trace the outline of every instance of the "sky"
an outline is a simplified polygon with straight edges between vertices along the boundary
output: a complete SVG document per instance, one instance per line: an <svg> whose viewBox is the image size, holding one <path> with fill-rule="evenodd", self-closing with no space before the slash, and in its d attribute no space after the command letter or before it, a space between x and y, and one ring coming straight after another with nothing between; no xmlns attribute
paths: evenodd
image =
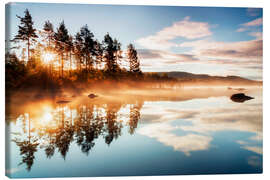
<svg viewBox="0 0 270 180"><path fill-rule="evenodd" d="M262 45L262 27L263 21L261 8L197 7L161 6L96 5L86 4L13 3L11 3L8 7L7 19L8 27L7 39L10 39L16 35L18 30L19 20L16 15L23 16L26 8L31 12L35 29L42 29L45 21L50 20L53 24L55 29L59 26L60 22L64 21L71 35L75 35L83 25L87 24L90 29L98 40L102 42L104 35L108 32L114 38L118 39L122 44L122 48L124 51L129 43L133 43L137 49L141 64L142 71L153 72L184 71L199 74L204 74L224 76L235 75L256 80L262 80L262 54L263 50Z"/></svg>

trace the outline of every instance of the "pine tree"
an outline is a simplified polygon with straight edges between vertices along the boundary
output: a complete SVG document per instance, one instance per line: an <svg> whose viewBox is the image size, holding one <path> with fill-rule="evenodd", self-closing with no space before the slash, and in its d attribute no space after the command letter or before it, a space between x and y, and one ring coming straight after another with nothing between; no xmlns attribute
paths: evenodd
<svg viewBox="0 0 270 180"><path fill-rule="evenodd" d="M140 62L138 58L136 49L135 49L134 45L130 44L129 44L127 48L127 56L129 63L130 68L130 72L141 72L140 67Z"/></svg>
<svg viewBox="0 0 270 180"><path fill-rule="evenodd" d="M97 41L96 39L94 48L95 50L95 54L96 60L95 58L96 68L98 69L103 61L103 55L104 49L101 43L99 43L98 39Z"/></svg>
<svg viewBox="0 0 270 180"><path fill-rule="evenodd" d="M72 53L74 50L73 38L70 34L69 39L67 43L67 51L69 55L69 59L70 63L69 61L70 68L69 71L70 69L70 74L71 76L72 62Z"/></svg>
<svg viewBox="0 0 270 180"><path fill-rule="evenodd" d="M121 64L120 59L121 61L122 56L121 43L119 42L115 39L114 40L114 58L116 59L115 62L115 67L118 68L119 68L119 64Z"/></svg>
<svg viewBox="0 0 270 180"><path fill-rule="evenodd" d="M80 29L80 33L79 34L82 41L82 51L86 66L86 70L88 71L88 70L93 68L94 60L93 62L93 57L95 54L94 45L95 43L93 37L94 37L93 33L89 30L87 24Z"/></svg>
<svg viewBox="0 0 270 180"><path fill-rule="evenodd" d="M56 50L57 50L61 58L61 69L62 79L63 77L64 61L64 53L66 52L67 46L69 39L68 31L65 25L64 21L62 21L59 26L59 28L57 28L57 32L55 32L54 37Z"/></svg>
<svg viewBox="0 0 270 180"><path fill-rule="evenodd" d="M103 46L104 44L104 56L106 64L106 69L111 72L115 72L119 69L120 69L118 62L118 58L119 60L122 56L121 55L121 45L115 38L114 41L108 33L104 36Z"/></svg>
<svg viewBox="0 0 270 180"><path fill-rule="evenodd" d="M106 68L108 71L112 71L113 69L113 40L108 33L104 36L104 42L103 40L104 48L104 56L106 64Z"/></svg>
<svg viewBox="0 0 270 180"><path fill-rule="evenodd" d="M45 30L46 37L48 40L48 46L50 49L51 45L51 42L53 38L54 32L53 26L51 22L49 20L47 21L46 21L43 27L44 32Z"/></svg>
<svg viewBox="0 0 270 180"><path fill-rule="evenodd" d="M26 41L27 45L27 58L29 62L30 57L29 59L31 41L37 41L34 39L38 37L36 33L36 29L34 27L33 29L33 24L32 17L28 10L27 8L24 12L25 14L24 18L17 15L17 19L18 17L20 19L20 23L18 33L12 41L16 42L19 41Z"/></svg>
<svg viewBox="0 0 270 180"><path fill-rule="evenodd" d="M79 65L79 69L81 72L81 65L83 61L82 59L83 57L83 51L82 53L83 45L83 41L81 37L79 32L75 35L74 48L75 56L77 60L77 69Z"/></svg>

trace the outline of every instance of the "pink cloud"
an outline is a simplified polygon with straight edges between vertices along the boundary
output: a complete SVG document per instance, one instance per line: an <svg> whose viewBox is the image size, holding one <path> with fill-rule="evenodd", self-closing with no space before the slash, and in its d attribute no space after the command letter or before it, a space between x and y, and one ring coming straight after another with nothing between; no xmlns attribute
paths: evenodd
<svg viewBox="0 0 270 180"><path fill-rule="evenodd" d="M250 27L253 27L262 25L263 21L263 20L262 18L258 18L254 20L240 25L241 27L236 30L238 32L243 32L249 30Z"/></svg>
<svg viewBox="0 0 270 180"><path fill-rule="evenodd" d="M142 46L149 49L168 49L174 46L178 45L169 41L179 37L180 37L188 39L193 39L200 38L208 36L209 36L213 33L210 30L210 26L208 23L202 22L190 21L190 17L186 17L181 21L175 22L172 26L168 27L165 28L153 35L143 38L137 40L137 44L138 43Z"/></svg>
<svg viewBox="0 0 270 180"><path fill-rule="evenodd" d="M189 62L195 62L198 60L194 55L186 54L173 53L166 51L158 50L142 49L138 49L138 55L140 59L147 60L156 60L158 59L165 63L171 64L172 63Z"/></svg>
<svg viewBox="0 0 270 180"><path fill-rule="evenodd" d="M262 34L263 36L262 32L252 32L248 34L251 36L257 37L255 38L257 39L262 39Z"/></svg>
<svg viewBox="0 0 270 180"><path fill-rule="evenodd" d="M241 60L245 60L261 62L262 60L262 55L263 51L262 46L262 40L258 39L258 40L243 41L237 42L218 42L205 39L201 40L181 43L179 47L192 47L193 49L193 53L199 57L217 58L222 59Z"/></svg>
<svg viewBox="0 0 270 180"><path fill-rule="evenodd" d="M235 31L238 32L243 32L247 30L247 28L241 27L243 28L239 28Z"/></svg>
<svg viewBox="0 0 270 180"><path fill-rule="evenodd" d="M250 26L257 26L262 25L263 20L261 19L263 18L258 18L254 20L243 24L242 25L247 27Z"/></svg>

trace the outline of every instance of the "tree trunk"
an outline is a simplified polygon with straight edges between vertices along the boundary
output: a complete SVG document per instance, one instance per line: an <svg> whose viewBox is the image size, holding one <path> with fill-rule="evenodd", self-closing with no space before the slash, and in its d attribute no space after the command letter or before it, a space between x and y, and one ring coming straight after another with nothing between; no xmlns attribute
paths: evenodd
<svg viewBox="0 0 270 180"><path fill-rule="evenodd" d="M63 79L63 67L64 63L63 65L64 60L63 62L64 55L62 53L61 60L61 67L62 77Z"/></svg>
<svg viewBox="0 0 270 180"><path fill-rule="evenodd" d="M30 44L29 39L28 37L27 48L28 50L27 51L28 55L27 58L29 64L29 56L30 52L29 54ZM25 62L22 63L25 64Z"/></svg>
<svg viewBox="0 0 270 180"><path fill-rule="evenodd" d="M71 77L71 72L72 64L71 66L72 61L71 56L71 51L70 54L70 75Z"/></svg>
<svg viewBox="0 0 270 180"><path fill-rule="evenodd" d="M59 64L58 69L59 74L58 72L59 75L59 79L61 76L61 64L60 66L61 62L61 54L59 54L58 59Z"/></svg>

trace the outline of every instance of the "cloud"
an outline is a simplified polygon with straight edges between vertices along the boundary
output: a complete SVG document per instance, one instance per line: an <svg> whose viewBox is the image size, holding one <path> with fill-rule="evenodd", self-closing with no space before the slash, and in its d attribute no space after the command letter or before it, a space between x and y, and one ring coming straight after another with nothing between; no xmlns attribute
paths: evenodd
<svg viewBox="0 0 270 180"><path fill-rule="evenodd" d="M243 27L239 28L235 31L238 32L243 32L247 30L247 28Z"/></svg>
<svg viewBox="0 0 270 180"><path fill-rule="evenodd" d="M258 26L262 25L263 20L261 19L263 18L258 18L254 20L243 24L241 25L247 27L254 26Z"/></svg>
<svg viewBox="0 0 270 180"><path fill-rule="evenodd" d="M253 152L261 155L263 152L262 147L254 146L243 146L245 147L241 147L245 149Z"/></svg>
<svg viewBox="0 0 270 180"><path fill-rule="evenodd" d="M258 141L262 141L263 137L263 135L261 134L257 134L254 136L250 137L250 140Z"/></svg>
<svg viewBox="0 0 270 180"><path fill-rule="evenodd" d="M187 54L173 53L166 51L159 50L145 49L139 49L137 50L139 58L143 61L147 60L147 61L151 60L156 61L157 59L160 60L161 63L167 63L167 64L183 62L197 61L198 59L193 55Z"/></svg>
<svg viewBox="0 0 270 180"><path fill-rule="evenodd" d="M190 54L172 53L168 51L157 50L149 49L139 49L137 50L138 54L139 59L140 57L141 66L144 68L150 67L156 70L157 69L161 67L166 67L172 65L186 63L191 63L189 62L195 63L199 61L199 59L195 57L196 56Z"/></svg>
<svg viewBox="0 0 270 180"><path fill-rule="evenodd" d="M262 108L256 104L232 104L229 100L227 105L226 103L223 108L219 107L207 107L203 108L199 107L190 109L186 106L180 107L172 103L170 109L166 109L161 106L153 106L147 110L142 110L142 114L151 114L154 110L158 116L148 117L147 122L155 123L168 123L171 121L178 120L190 122L189 124L184 124L178 128L186 132L193 132L197 133L208 134L212 132L223 131L232 131L249 132L255 134L248 140L257 141L262 141ZM213 104L217 101L221 101L213 98ZM142 122L145 122L144 116L142 116ZM183 97L186 94L181 93ZM225 92L220 94L225 94ZM193 93L192 91L189 93ZM215 92L211 92L212 94ZM237 109L237 111L234 110Z"/></svg>
<svg viewBox="0 0 270 180"><path fill-rule="evenodd" d="M247 132L251 135L240 139L236 138L235 142L239 144L240 148L259 154L262 154L262 148L261 144L262 138L262 107L257 103L262 101L257 96L255 101L249 103L243 104L232 103L229 99L229 97L224 97L224 102L228 102L219 107L220 98L209 98L209 90L207 91L208 97L207 103L203 100L197 102L201 106L192 105L187 101L180 103L169 102L165 106L151 103L150 106L146 104L142 110L141 123L145 124L137 132L141 134L155 139L163 144L174 148L174 150L183 152L189 156L191 151L206 150L211 146L210 144L212 140L212 135L217 132L233 132L231 131L240 132ZM225 92L220 92L219 96L229 96L229 91L225 90ZM180 91L181 96L188 96L181 92ZM155 115L151 116L149 115L155 111ZM247 91L248 95L253 91ZM181 132L180 135L174 133ZM177 124L172 125L173 121ZM191 91L190 94L196 94ZM201 144L197 143L201 140Z"/></svg>
<svg viewBox="0 0 270 180"><path fill-rule="evenodd" d="M263 40L259 37L260 33L252 34L253 35L258 37L254 40L233 42L229 42L215 41L210 38L184 42L178 45L179 48L189 48L190 50L184 53L175 53L165 50L142 49L138 49L138 55L140 59L142 67L144 71L175 71L177 67L183 71L191 71L188 69L184 69L184 66L190 69L193 64L193 69L201 65L215 68L223 68L223 74L219 70L219 73L213 74L213 70L210 72L205 72L213 75L234 75L241 76L258 80L262 80L262 64L263 44ZM234 72L231 71L235 68Z"/></svg>
<svg viewBox="0 0 270 180"><path fill-rule="evenodd" d="M262 18L258 18L256 19L251 21L240 25L241 27L236 30L236 32L243 32L248 30L252 27L261 26L263 22L263 19Z"/></svg>
<svg viewBox="0 0 270 180"><path fill-rule="evenodd" d="M236 142L241 145L242 145L241 148L246 149L246 150L251 151L257 154L261 155L263 154L263 150L261 145L251 145L249 144L253 141L242 141L240 140ZM260 142L263 140L261 139L252 139L255 137L262 137L262 133L258 133L257 135L250 138L249 139L249 140L258 141L256 142Z"/></svg>
<svg viewBox="0 0 270 180"><path fill-rule="evenodd" d="M262 40L238 41L240 42L221 42L213 41L206 39L202 39L204 40L199 40L195 41L185 42L180 45L180 47L192 47L193 49L193 53L200 57L209 57L214 58L225 59L240 60L238 59L251 60L262 61L263 47L263 45Z"/></svg>
<svg viewBox="0 0 270 180"><path fill-rule="evenodd" d="M153 138L157 139L158 141L167 146L174 147L172 148L176 151L180 151L185 153L185 155L189 156L191 151L207 150L210 146L210 141L211 143L212 138L208 136L193 134L189 134L182 136L178 136L172 133L172 131L176 130L177 128L165 123L160 123L156 124L153 124L147 125L136 131L140 134Z"/></svg>
<svg viewBox="0 0 270 180"><path fill-rule="evenodd" d="M263 51L262 44L262 33L258 29L254 31L257 28L262 24L262 18L258 18L252 21L240 25L239 31L246 31L251 29L255 32L249 32L249 36L255 37L254 40L233 42L215 41L209 36L213 34L210 30L211 25L206 22L200 22L192 21L188 16L180 21L174 23L170 26L162 29L158 32L149 36L137 40L136 42L144 48L138 50L138 55L141 60L141 64L144 71L164 71L172 71L178 69L183 69L183 66L181 67L178 65L184 65L191 70L191 64L197 63L197 67L201 64L207 68L222 67L224 64L224 69L238 69L232 75L239 75L247 77L247 73L243 73L246 67L251 72L253 68L251 67L257 67L256 72L251 73L257 80L262 78L261 74L258 69L262 64L262 57ZM169 49L173 47L182 50L187 50L180 53L171 52ZM178 38L182 38L180 42L174 41ZM228 74L223 75L229 75L229 71ZM214 71L211 71L210 74Z"/></svg>
<svg viewBox="0 0 270 180"><path fill-rule="evenodd" d="M210 30L210 26L208 23L202 22L190 21L190 17L186 17L181 21L175 22L172 26L163 28L163 29L155 34L150 36L138 39L136 42L142 46L149 49L168 49L172 47L177 46L177 44L170 41L177 38L194 39L210 36L212 33Z"/></svg>
<svg viewBox="0 0 270 180"><path fill-rule="evenodd" d="M262 36L263 36L262 32L250 32L249 35L255 37L257 38L255 39L262 40Z"/></svg>
<svg viewBox="0 0 270 180"><path fill-rule="evenodd" d="M154 105L149 106L145 105L143 110L142 111L142 123L166 122L178 119L189 119L195 117L198 112L197 111L189 110L170 109L166 109L166 108L162 106ZM153 113L154 109L156 113L154 115ZM165 95L165 94L163 95L168 96L167 94ZM160 95L162 95L161 92Z"/></svg>
<svg viewBox="0 0 270 180"><path fill-rule="evenodd" d="M185 131L191 131L195 132L206 133L220 131L232 130L244 132L250 132L254 133L258 136L260 136L262 129L262 114L261 110L256 109L256 112L250 113L246 116L247 112L251 111L252 109L251 107L236 111L235 112L236 107L233 108L223 109L223 112L217 113L212 113L211 109L206 109L204 110L197 116L198 120L194 120L192 126L181 126L181 129Z"/></svg>

